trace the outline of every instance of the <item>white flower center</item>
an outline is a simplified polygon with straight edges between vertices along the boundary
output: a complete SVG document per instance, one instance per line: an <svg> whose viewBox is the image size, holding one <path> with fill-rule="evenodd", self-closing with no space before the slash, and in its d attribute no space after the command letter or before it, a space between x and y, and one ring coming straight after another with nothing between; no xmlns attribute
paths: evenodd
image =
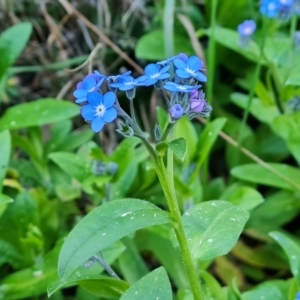
<svg viewBox="0 0 300 300"><path fill-rule="evenodd" d="M275 10L276 7L274 3L269 3L268 8L270 10Z"/></svg>
<svg viewBox="0 0 300 300"><path fill-rule="evenodd" d="M244 29L244 33L247 34L247 35L252 33L252 28L251 27L247 27Z"/></svg>
<svg viewBox="0 0 300 300"><path fill-rule="evenodd" d="M178 85L177 88L181 90L186 90L186 87L182 86L183 85Z"/></svg>
<svg viewBox="0 0 300 300"><path fill-rule="evenodd" d="M125 82L124 85L134 85L134 81L128 81L130 82Z"/></svg>
<svg viewBox="0 0 300 300"><path fill-rule="evenodd" d="M186 67L185 71L190 74L195 76L195 71L191 69L188 67Z"/></svg>
<svg viewBox="0 0 300 300"><path fill-rule="evenodd" d="M154 79L152 78L156 78L161 74L157 72L157 73L150 75L150 78Z"/></svg>
<svg viewBox="0 0 300 300"><path fill-rule="evenodd" d="M102 104L99 105L95 107L96 112L96 116L101 116L101 118L104 114L106 110L106 107Z"/></svg>

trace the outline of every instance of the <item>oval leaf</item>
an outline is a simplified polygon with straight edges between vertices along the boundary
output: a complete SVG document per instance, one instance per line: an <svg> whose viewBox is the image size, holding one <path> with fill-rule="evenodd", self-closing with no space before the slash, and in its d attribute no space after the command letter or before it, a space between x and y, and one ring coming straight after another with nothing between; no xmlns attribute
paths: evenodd
<svg viewBox="0 0 300 300"><path fill-rule="evenodd" d="M6 72L9 67L13 64L24 48L31 34L32 30L32 24L25 22L24 23L20 23L16 25L9 28L2 33L0 37L0 54L1 52L0 61L0 79Z"/></svg>
<svg viewBox="0 0 300 300"><path fill-rule="evenodd" d="M133 284L122 296L119 300L139 300L143 299L164 300L172 300L172 292L170 283L168 277L167 273L163 267L161 267L148 274L138 281Z"/></svg>
<svg viewBox="0 0 300 300"><path fill-rule="evenodd" d="M61 279L68 277L73 271L97 252L102 250L114 242L131 233L139 229L155 225L165 224L170 222L169 213L165 212L148 202L136 199L122 199L107 203L95 209L80 221L71 232L63 245L59 258L58 267L58 271Z"/></svg>
<svg viewBox="0 0 300 300"><path fill-rule="evenodd" d="M269 234L274 240L278 242L278 244L282 247L286 254L287 255L291 271L293 275L296 279L299 285L300 283L300 246L290 238L286 235L280 232L270 232Z"/></svg>
<svg viewBox="0 0 300 300"><path fill-rule="evenodd" d="M239 179L247 181L254 183L280 188L290 190L295 190L295 187L290 184L274 174L268 170L257 164L247 164L235 167L231 170L231 174ZM279 173L292 180L297 184L300 185L300 173L299 169L293 167L288 165L275 163L268 163L273 168Z"/></svg>
<svg viewBox="0 0 300 300"><path fill-rule="evenodd" d="M183 215L183 221L190 248L192 252L193 257L203 260L208 260L228 253L236 243L240 235L249 216L248 212L228 202L219 200L220 201L212 201L204 202L194 206Z"/></svg>
<svg viewBox="0 0 300 300"><path fill-rule="evenodd" d="M172 150L175 155L183 161L186 154L187 147L186 144L186 140L183 138L179 138L174 140L169 143L168 142L168 147Z"/></svg>
<svg viewBox="0 0 300 300"><path fill-rule="evenodd" d="M45 99L37 100L32 102L20 104L12 107L6 110L0 121L0 129L16 129L43 125L47 124L54 123L68 119L78 115L79 109L76 105L70 102L64 101L59 101L56 99Z"/></svg>

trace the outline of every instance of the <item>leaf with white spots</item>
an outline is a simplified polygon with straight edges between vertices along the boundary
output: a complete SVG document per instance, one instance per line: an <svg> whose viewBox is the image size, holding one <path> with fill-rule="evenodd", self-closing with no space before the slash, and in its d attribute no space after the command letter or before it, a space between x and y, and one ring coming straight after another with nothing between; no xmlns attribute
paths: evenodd
<svg viewBox="0 0 300 300"><path fill-rule="evenodd" d="M169 213L162 210L150 203L142 200L134 199L121 199L106 203L92 211L80 221L70 233L63 245L59 256L58 269L59 275L62 280L66 278L76 269L96 253L102 250L116 241L140 229L151 226L169 223L170 221Z"/></svg>
<svg viewBox="0 0 300 300"><path fill-rule="evenodd" d="M54 123L69 119L79 114L79 108L73 103L66 101L58 101L57 99L53 99L44 99L33 101L28 103L24 103L16 105L7 109L1 118L0 123L0 130L5 129L17 129Z"/></svg>
<svg viewBox="0 0 300 300"><path fill-rule="evenodd" d="M270 232L269 234L283 249L287 256L289 263L291 271L296 280L297 280L298 284L300 284L300 248L299 244L298 244L285 234L280 232Z"/></svg>
<svg viewBox="0 0 300 300"><path fill-rule="evenodd" d="M207 201L194 206L183 215L183 220L184 226L188 240L189 246L192 252L193 257L198 259L207 260L226 254L233 248L243 230L245 224L249 217L249 213L241 208L228 202L219 200L220 201Z"/></svg>
<svg viewBox="0 0 300 300"><path fill-rule="evenodd" d="M143 299L152 300L172 300L172 292L170 283L168 277L167 273L163 267L160 267L145 276L138 281L133 284L122 296L119 300L139 300Z"/></svg>

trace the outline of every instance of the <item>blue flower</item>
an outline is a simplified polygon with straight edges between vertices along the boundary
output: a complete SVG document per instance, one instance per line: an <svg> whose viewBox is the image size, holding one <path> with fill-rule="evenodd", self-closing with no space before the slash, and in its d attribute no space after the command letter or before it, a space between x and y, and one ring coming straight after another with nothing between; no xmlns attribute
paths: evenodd
<svg viewBox="0 0 300 300"><path fill-rule="evenodd" d="M148 64L145 68L145 75L140 76L137 80L147 86L155 84L158 80L161 80L166 79L170 77L170 75L168 72L170 65L166 65L161 68L159 65L155 64Z"/></svg>
<svg viewBox="0 0 300 300"><path fill-rule="evenodd" d="M279 0L279 4L280 4L278 15L278 19L285 21L289 19L290 19L291 15L292 17L294 6L294 0Z"/></svg>
<svg viewBox="0 0 300 300"><path fill-rule="evenodd" d="M183 113L183 109L180 104L176 104L170 108L169 111L170 114L173 119L180 119L182 117Z"/></svg>
<svg viewBox="0 0 300 300"><path fill-rule="evenodd" d="M239 25L238 26L238 32L241 36L250 37L254 32L256 28L256 24L255 21L251 20L245 20L244 22Z"/></svg>
<svg viewBox="0 0 300 300"><path fill-rule="evenodd" d="M76 99L75 102L81 104L79 103L83 103L87 101L87 94L98 90L102 84L104 80L104 77L102 77L96 74L89 74L89 75L85 77L85 79L77 84L77 88L74 92L73 94Z"/></svg>
<svg viewBox="0 0 300 300"><path fill-rule="evenodd" d="M204 82L208 81L207 80L206 76L201 72L199 71L201 70L203 66L203 62L196 56L190 56L186 62L179 58L174 59L174 64L176 67L176 74L181 78L186 79L190 78L194 78L199 81Z"/></svg>
<svg viewBox="0 0 300 300"><path fill-rule="evenodd" d="M260 6L260 10L261 14L265 15L269 18L275 18L278 14L280 6L280 4L278 0L262 0L262 2Z"/></svg>
<svg viewBox="0 0 300 300"><path fill-rule="evenodd" d="M296 295L296 296L295 300L300 300L300 293L299 291Z"/></svg>
<svg viewBox="0 0 300 300"><path fill-rule="evenodd" d="M139 81L141 80L135 79L131 76L121 76L123 77L119 77L118 81L110 84L110 87L117 88L118 88L122 91L127 91L136 88L136 86L144 85Z"/></svg>
<svg viewBox="0 0 300 300"><path fill-rule="evenodd" d="M191 111L197 113L201 113L204 109L207 103L206 103L205 99L205 95L202 90L201 92L195 90L191 92L190 97L190 105Z"/></svg>
<svg viewBox="0 0 300 300"><path fill-rule="evenodd" d="M94 72L97 76L104 77L108 82L112 82L113 83L115 82L119 79L123 77L125 77L131 74L131 71L128 71L122 74L120 74L113 76L107 76L102 74L96 70Z"/></svg>
<svg viewBox="0 0 300 300"><path fill-rule="evenodd" d="M173 92L183 92L185 93L192 92L192 91L201 87L201 85L193 86L187 85L183 85L177 84L173 82L166 82L163 87L167 90Z"/></svg>
<svg viewBox="0 0 300 300"><path fill-rule="evenodd" d="M98 132L101 131L105 124L113 121L117 116L117 111L113 106L115 102L116 97L113 92L108 92L102 96L99 92L89 92L87 95L88 104L82 107L81 112L82 117L86 120L91 122L91 127L94 132Z"/></svg>

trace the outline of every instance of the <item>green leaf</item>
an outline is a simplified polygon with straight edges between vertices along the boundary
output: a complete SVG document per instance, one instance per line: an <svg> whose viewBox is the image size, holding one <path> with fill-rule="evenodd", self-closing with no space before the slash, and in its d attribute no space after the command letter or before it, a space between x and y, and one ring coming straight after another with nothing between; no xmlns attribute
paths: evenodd
<svg viewBox="0 0 300 300"><path fill-rule="evenodd" d="M51 154L47 156L53 161L67 174L72 178L76 178L81 183L90 176L92 175L91 167L90 163L85 162L81 157L73 153L65 152L57 152L55 153L51 153Z"/></svg>
<svg viewBox="0 0 300 300"><path fill-rule="evenodd" d="M289 237L285 234L280 232L277 232L273 231L275 232L270 232L269 234L283 249L288 259L291 271L300 286L300 246Z"/></svg>
<svg viewBox="0 0 300 300"><path fill-rule="evenodd" d="M240 235L249 216L248 212L228 202L219 200L220 201L210 201L201 203L194 206L183 215L183 221L190 248L192 252L193 257L202 260L208 260L228 253L236 243Z"/></svg>
<svg viewBox="0 0 300 300"><path fill-rule="evenodd" d="M239 206L244 209L247 210L251 210L258 206L259 205L264 202L264 200L261 194L256 190L250 187L246 186L239 186L241 185L234 183L236 184L231 185L221 196L220 198L227 201Z"/></svg>
<svg viewBox="0 0 300 300"><path fill-rule="evenodd" d="M163 267L161 267L148 274L138 281L131 286L122 296L119 300L136 300L147 299L172 300L172 292L170 283L168 277L167 273Z"/></svg>
<svg viewBox="0 0 300 300"><path fill-rule="evenodd" d="M13 64L24 48L31 34L32 30L32 26L30 23L24 22L13 26L9 28L2 33L0 37L0 54L1 52L0 61L0 80L6 72L9 67Z"/></svg>
<svg viewBox="0 0 300 300"><path fill-rule="evenodd" d="M2 214L5 210L8 204L13 202L13 199L8 196L4 195L5 194L0 194L0 218Z"/></svg>
<svg viewBox="0 0 300 300"><path fill-rule="evenodd" d="M276 106L266 105L265 105L257 98L253 98L252 103L250 108L250 112L255 118L264 123L266 123L270 125L273 121L279 114L279 112ZM232 102L236 104L238 106L244 109L246 109L248 101L248 95L240 93L232 93L230 97Z"/></svg>
<svg viewBox="0 0 300 300"><path fill-rule="evenodd" d="M300 164L300 142L299 144L300 138L300 112L297 112L291 115L281 115L274 119L273 124L272 124L275 132L286 141L288 147L291 152L299 164Z"/></svg>
<svg viewBox="0 0 300 300"><path fill-rule="evenodd" d="M240 44L240 37L237 31L231 29L219 27L215 27L214 30L214 38L217 42L226 47L240 54L250 60L255 62L256 64L259 60L260 56L260 50L258 44L252 40L250 40L248 45L246 46L248 47L241 47ZM211 32L211 30L209 29L205 31L207 35L210 36ZM200 31L199 30L198 34L202 32Z"/></svg>
<svg viewBox="0 0 300 300"><path fill-rule="evenodd" d="M254 183L259 184L280 188L290 190L295 190L295 187L290 184L274 174L268 170L257 164L246 164L239 166L235 167L231 170L231 174L237 178ZM298 169L288 165L275 163L268 163L273 168L279 173L285 176L300 185L300 172Z"/></svg>
<svg viewBox="0 0 300 300"><path fill-rule="evenodd" d="M169 143L168 142L168 146L178 158L180 158L181 161L184 161L184 158L186 154L187 149L186 140L183 138L179 138L174 140Z"/></svg>
<svg viewBox="0 0 300 300"><path fill-rule="evenodd" d="M218 118L209 123L201 134L199 139L198 140L196 148L197 150L197 164L195 169L190 179L191 182L199 172L200 169L202 165L206 160L212 148L212 147L216 140L220 131L221 131L225 124L227 120L224 118Z"/></svg>
<svg viewBox="0 0 300 300"><path fill-rule="evenodd" d="M246 292L242 294L242 299L245 300L256 300L260 299L271 300L286 300L287 298L289 281L278 280L274 280L272 281L265 282L257 286L252 290Z"/></svg>
<svg viewBox="0 0 300 300"><path fill-rule="evenodd" d="M72 286L78 284L82 281L91 279L93 280L97 279L101 279L102 277L101 273L103 273L104 269L99 263L95 263L88 268L82 265L80 266L65 279L61 281L59 280L51 283L48 287L48 296L50 296L62 288ZM110 265L120 256L125 249L124 245L119 241L102 250L101 254L104 258L105 262Z"/></svg>
<svg viewBox="0 0 300 300"><path fill-rule="evenodd" d="M61 101L54 99L48 98L50 99L42 99L34 101L27 103L20 104L9 108L5 112L0 121L0 129L16 129L43 125L57 122L65 120L71 118L79 114L79 108L74 104L70 102L65 101Z"/></svg>
<svg viewBox="0 0 300 300"><path fill-rule="evenodd" d="M157 31L152 31L142 36L139 40L136 46L135 50L135 54L137 58L143 59L157 61L166 59L164 45L164 34L162 30L155 30ZM174 53L185 53L189 55L195 54L193 48L188 37L178 34L174 35Z"/></svg>
<svg viewBox="0 0 300 300"><path fill-rule="evenodd" d="M0 159L0 193L2 190L3 179L5 178L6 174L7 167L9 162L11 149L11 138L10 134L8 130L3 130L5 131L0 131L0 154L1 152Z"/></svg>
<svg viewBox="0 0 300 300"><path fill-rule="evenodd" d="M122 199L106 203L95 209L80 221L71 232L67 238L62 248L59 259L58 269L61 279L65 279L79 266L93 255L123 237L137 230L150 226L168 223L170 221L168 213L145 201L134 199Z"/></svg>

